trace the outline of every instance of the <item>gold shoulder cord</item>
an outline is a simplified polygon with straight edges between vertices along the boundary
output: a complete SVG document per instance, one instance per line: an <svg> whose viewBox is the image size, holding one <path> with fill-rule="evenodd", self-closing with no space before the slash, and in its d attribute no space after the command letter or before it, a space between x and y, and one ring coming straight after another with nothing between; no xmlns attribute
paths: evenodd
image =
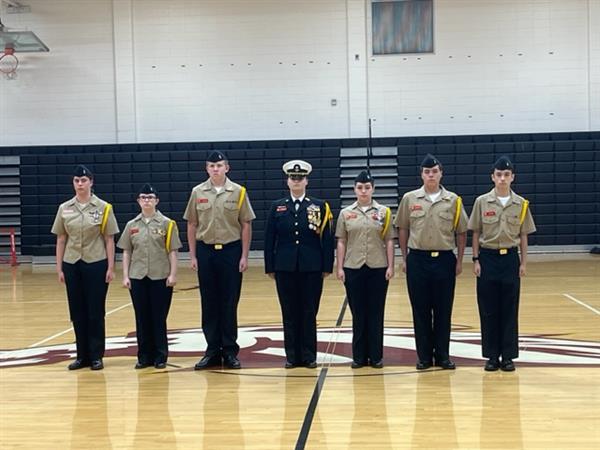
<svg viewBox="0 0 600 450"><path fill-rule="evenodd" d="M238 210L242 208L241 207L244 201L246 192L246 188L243 186L241 187L240 196L238 202Z"/></svg>
<svg viewBox="0 0 600 450"><path fill-rule="evenodd" d="M391 220L391 209L388 207L386 207L386 214L384 226L382 230L381 235L382 239L384 239L389 227Z"/></svg>
<svg viewBox="0 0 600 450"><path fill-rule="evenodd" d="M325 216L320 229L320 235L322 236L324 230L327 224L333 217L328 203L326 201L325 203Z"/></svg>
<svg viewBox="0 0 600 450"><path fill-rule="evenodd" d="M460 215L462 208L462 198L458 195L456 202L456 209L453 226L453 230L456 230L460 219Z"/></svg>
<svg viewBox="0 0 600 450"><path fill-rule="evenodd" d="M525 219L527 211L529 205L529 201L528 200L524 200L521 211L520 218L520 225L522 225Z"/></svg>
<svg viewBox="0 0 600 450"><path fill-rule="evenodd" d="M166 238L165 248L167 253L170 253L172 233L175 225L175 221L174 220L170 220L167 231Z"/></svg>
<svg viewBox="0 0 600 450"><path fill-rule="evenodd" d="M100 227L101 234L104 234L105 229L107 224L109 215L112 208L112 205L108 203L107 202L104 208L103 216L101 224L101 229Z"/></svg>

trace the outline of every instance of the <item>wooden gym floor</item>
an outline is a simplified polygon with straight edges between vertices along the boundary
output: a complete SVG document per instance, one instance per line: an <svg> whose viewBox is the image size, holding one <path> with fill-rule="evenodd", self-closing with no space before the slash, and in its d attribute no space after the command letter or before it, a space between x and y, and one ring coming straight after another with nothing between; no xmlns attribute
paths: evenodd
<svg viewBox="0 0 600 450"><path fill-rule="evenodd" d="M134 370L135 356L134 316L127 291L120 287L120 275L110 287L107 304L107 350L103 372L65 370L74 350L64 289L56 280L53 266L0 267L0 448L80 449L85 448L233 449L237 448L428 449L600 449L600 258L589 255L532 256L522 288L520 321L521 351L516 373L484 373L479 343L479 325L475 296L475 281L468 263L458 281L454 307L451 352L458 370L416 372L411 316L403 274L397 274L390 286L386 308L385 369L350 369L351 313L345 306L343 286L336 279L327 278L319 316L319 368L285 370L279 308L273 282L263 274L260 260L254 261L244 280L239 316L242 370L192 371L203 350L197 281L185 262L180 262L179 282L169 318L171 356L167 370Z"/></svg>

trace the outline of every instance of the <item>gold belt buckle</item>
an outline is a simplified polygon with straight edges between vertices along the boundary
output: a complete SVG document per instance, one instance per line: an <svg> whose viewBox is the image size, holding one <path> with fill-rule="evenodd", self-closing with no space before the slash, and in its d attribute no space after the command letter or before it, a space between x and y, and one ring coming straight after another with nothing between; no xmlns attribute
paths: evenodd
<svg viewBox="0 0 600 450"><path fill-rule="evenodd" d="M504 249L500 249L499 252L500 255L506 255L508 253L508 249L502 248Z"/></svg>
<svg viewBox="0 0 600 450"><path fill-rule="evenodd" d="M439 256L439 252L435 251L434 251L430 253L430 256L433 257L437 257Z"/></svg>
<svg viewBox="0 0 600 450"><path fill-rule="evenodd" d="M223 248L223 244L214 244L214 249L217 250L222 250Z"/></svg>

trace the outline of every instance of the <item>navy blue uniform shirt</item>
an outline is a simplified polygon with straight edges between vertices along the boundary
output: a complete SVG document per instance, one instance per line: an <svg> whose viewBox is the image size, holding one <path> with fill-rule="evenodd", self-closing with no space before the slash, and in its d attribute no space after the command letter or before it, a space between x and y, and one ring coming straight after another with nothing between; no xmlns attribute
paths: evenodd
<svg viewBox="0 0 600 450"><path fill-rule="evenodd" d="M332 215L327 202L311 197L305 197L297 211L291 197L286 197L273 202L267 220L264 253L266 274L278 271L293 272L291 271L309 272L316 271L329 273L333 272L334 252L334 238L332 226Z"/></svg>

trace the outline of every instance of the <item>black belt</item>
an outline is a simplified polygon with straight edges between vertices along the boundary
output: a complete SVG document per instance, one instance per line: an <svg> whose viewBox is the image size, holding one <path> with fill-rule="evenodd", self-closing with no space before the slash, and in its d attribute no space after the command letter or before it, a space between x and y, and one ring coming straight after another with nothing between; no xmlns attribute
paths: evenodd
<svg viewBox="0 0 600 450"><path fill-rule="evenodd" d="M198 243L202 245L201 246L216 250L221 250L238 245L240 244L240 240L237 240L232 242L224 244L218 244L220 243L212 244L208 244L202 241L198 241Z"/></svg>
<svg viewBox="0 0 600 450"><path fill-rule="evenodd" d="M511 248L490 249L486 248L480 248L480 253L483 253L497 255L505 255L515 253L518 251L517 247L513 247Z"/></svg>
<svg viewBox="0 0 600 450"><path fill-rule="evenodd" d="M414 249L410 248L410 253L413 253L425 256L435 257L439 257L442 254L453 253L453 250L424 250Z"/></svg>

